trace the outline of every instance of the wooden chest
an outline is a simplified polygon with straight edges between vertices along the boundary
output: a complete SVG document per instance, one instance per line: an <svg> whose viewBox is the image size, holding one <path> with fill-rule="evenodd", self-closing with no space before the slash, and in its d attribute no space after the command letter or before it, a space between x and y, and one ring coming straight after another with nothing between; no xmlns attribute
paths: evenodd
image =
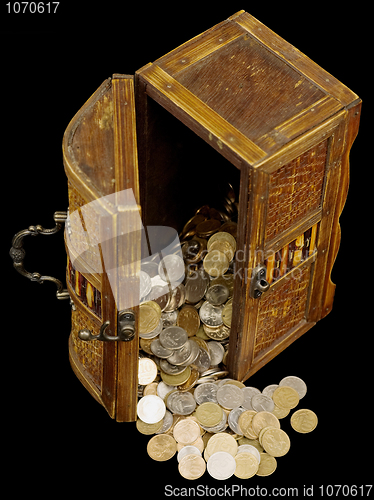
<svg viewBox="0 0 374 500"><path fill-rule="evenodd" d="M87 389L118 422L136 420L139 344L138 328L139 305L124 308L134 314L135 328L131 341L82 340L78 334L83 328L98 336L103 324L107 324L111 336L117 335L123 322L121 295L129 280L139 272L143 248L147 242L136 236L130 242L119 237L123 231L123 213L136 234L140 234L139 219L144 227L165 226L180 231L200 206L220 207L228 184L236 194L237 248L231 271L234 279L232 322L226 363L230 376L244 381L329 313L332 309L335 286L330 278L340 241L339 218L347 195L349 171L349 152L358 130L361 102L358 96L292 46L246 12L240 12L137 71L135 76L115 74L104 82L72 119L65 133L63 143L64 164L68 180L70 218L76 210L87 238L68 250L67 285L73 305L69 352L73 370ZM133 202L118 200L115 194L131 189ZM130 254L132 264L126 267L125 256Z"/></svg>

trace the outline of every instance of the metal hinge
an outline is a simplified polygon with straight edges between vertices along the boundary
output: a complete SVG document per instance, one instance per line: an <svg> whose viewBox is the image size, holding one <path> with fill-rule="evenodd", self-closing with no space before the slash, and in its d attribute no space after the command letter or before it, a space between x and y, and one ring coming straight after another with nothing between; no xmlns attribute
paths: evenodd
<svg viewBox="0 0 374 500"><path fill-rule="evenodd" d="M260 298L262 294L268 290L270 286L269 282L266 279L266 267L263 265L259 265L253 269L251 278L250 287L250 296L253 298Z"/></svg>

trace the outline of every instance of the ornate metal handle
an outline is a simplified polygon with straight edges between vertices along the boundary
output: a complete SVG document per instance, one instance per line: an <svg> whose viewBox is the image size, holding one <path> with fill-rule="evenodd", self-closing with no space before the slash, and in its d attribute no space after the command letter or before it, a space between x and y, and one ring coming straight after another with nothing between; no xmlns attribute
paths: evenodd
<svg viewBox="0 0 374 500"><path fill-rule="evenodd" d="M68 291L64 289L61 281L56 278L49 276L44 276L38 273L31 273L24 269L23 261L26 253L23 247L23 238L28 235L35 236L39 234L46 235L54 234L60 230L67 217L67 212L55 212L54 215L55 227L51 229L44 229L41 225L33 226L29 226L29 228L19 232L13 237L12 246L9 253L13 261L13 266L19 273L32 281L35 281L42 284L45 281L51 281L55 283L57 287L56 295L59 300L70 298Z"/></svg>

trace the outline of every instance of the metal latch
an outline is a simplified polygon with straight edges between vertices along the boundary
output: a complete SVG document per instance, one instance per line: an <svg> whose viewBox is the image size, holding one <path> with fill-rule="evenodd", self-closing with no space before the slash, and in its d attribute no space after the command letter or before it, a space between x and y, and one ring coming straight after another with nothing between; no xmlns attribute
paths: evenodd
<svg viewBox="0 0 374 500"><path fill-rule="evenodd" d="M253 298L260 298L262 294L268 290L270 286L269 282L266 279L266 267L263 265L259 265L253 269L251 278L250 287L250 296Z"/></svg>
<svg viewBox="0 0 374 500"><path fill-rule="evenodd" d="M117 326L117 335L111 335L106 331L110 325L109 320L103 323L100 329L99 334L93 335L89 329L83 329L78 332L78 335L81 340L88 341L94 340L103 341L131 341L135 336L135 313L131 310L123 310L118 313Z"/></svg>

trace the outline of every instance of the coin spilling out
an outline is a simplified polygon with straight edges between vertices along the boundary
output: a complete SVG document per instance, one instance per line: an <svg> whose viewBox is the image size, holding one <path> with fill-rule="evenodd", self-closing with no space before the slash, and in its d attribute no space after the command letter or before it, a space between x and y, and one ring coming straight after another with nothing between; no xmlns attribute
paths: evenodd
<svg viewBox="0 0 374 500"><path fill-rule="evenodd" d="M216 480L226 480L234 475L242 480L256 476L268 476L277 470L277 461L291 450L291 439L281 427L280 420L287 417L307 393L305 381L295 376L287 376L261 390L230 378L226 363L233 310L234 269L237 223L231 220L237 213L234 193L231 186L218 210L205 205L198 209L184 227L179 236L182 243L182 252L166 255L158 263L151 261L142 266L140 293L143 301L139 307L139 333L140 341L138 381L137 429L141 434L151 436L146 447L149 457L157 461L175 460L180 474L188 480L196 480L206 472ZM291 428L301 434L308 434L316 428L318 421L316 414L310 409L298 409L290 417Z"/></svg>

